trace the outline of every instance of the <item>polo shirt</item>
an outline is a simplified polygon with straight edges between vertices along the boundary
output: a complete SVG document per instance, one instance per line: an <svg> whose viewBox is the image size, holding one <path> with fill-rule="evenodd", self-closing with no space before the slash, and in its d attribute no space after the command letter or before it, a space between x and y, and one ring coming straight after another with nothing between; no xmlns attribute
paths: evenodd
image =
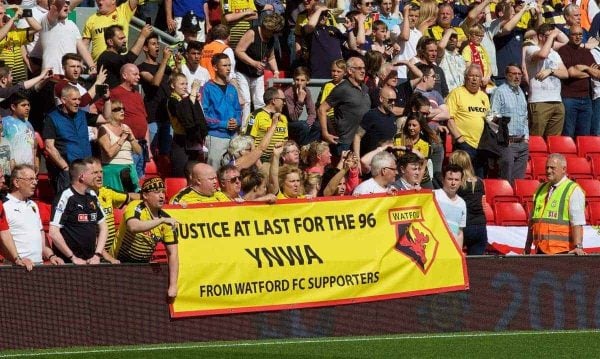
<svg viewBox="0 0 600 359"><path fill-rule="evenodd" d="M76 113L72 115L66 114L60 107L48 114L44 122L43 139L51 139L55 140L54 145L62 157L69 163L77 159L82 159L92 155L90 141L89 143L88 125L93 126L97 120L97 116L80 110Z"/></svg>
<svg viewBox="0 0 600 359"><path fill-rule="evenodd" d="M359 87L353 85L350 81L346 79L336 86L325 100L334 110L334 119L330 133L338 136L340 144L352 144L356 131L364 115L370 108L371 103L367 87L363 84L360 84Z"/></svg>
<svg viewBox="0 0 600 359"><path fill-rule="evenodd" d="M18 199L12 195L8 193L3 204L5 219L15 244L20 257L29 259L33 262L39 264L43 263L42 252L44 244L44 239L42 235L43 228L37 204L33 201L28 199L24 201Z"/></svg>
<svg viewBox="0 0 600 359"><path fill-rule="evenodd" d="M91 258L95 253L97 237L97 225L105 221L105 217L95 192L91 190L86 191L84 194L80 194L71 187L69 187L62 192L56 199L52 207L52 214L50 224L59 228L62 235L67 245L76 257L86 260ZM53 245L55 253L67 262L71 262L64 254Z"/></svg>

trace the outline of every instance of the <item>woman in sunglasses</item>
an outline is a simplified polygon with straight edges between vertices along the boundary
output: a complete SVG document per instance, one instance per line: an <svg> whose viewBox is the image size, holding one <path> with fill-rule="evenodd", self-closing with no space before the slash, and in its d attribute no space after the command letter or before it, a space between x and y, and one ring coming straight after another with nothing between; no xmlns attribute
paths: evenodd
<svg viewBox="0 0 600 359"><path fill-rule="evenodd" d="M124 107L122 102L118 100L114 100L105 102L105 106L110 106L111 110L111 114L108 119L108 123L103 125L99 128L98 139L101 151L101 158L104 175L103 181L103 185L118 191L133 192L137 191L139 181L132 157L133 153L140 154L143 150L133 135L130 127L123 123L124 117Z"/></svg>

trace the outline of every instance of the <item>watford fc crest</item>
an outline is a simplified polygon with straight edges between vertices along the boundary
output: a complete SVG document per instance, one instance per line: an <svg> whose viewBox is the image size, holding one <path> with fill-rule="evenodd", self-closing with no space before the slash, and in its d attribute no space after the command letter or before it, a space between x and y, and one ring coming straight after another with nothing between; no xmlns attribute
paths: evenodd
<svg viewBox="0 0 600 359"><path fill-rule="evenodd" d="M396 241L394 249L410 259L425 275L435 260L436 255L439 243L429 228L425 226L420 208L412 208L414 209L390 210L390 222L396 226Z"/></svg>

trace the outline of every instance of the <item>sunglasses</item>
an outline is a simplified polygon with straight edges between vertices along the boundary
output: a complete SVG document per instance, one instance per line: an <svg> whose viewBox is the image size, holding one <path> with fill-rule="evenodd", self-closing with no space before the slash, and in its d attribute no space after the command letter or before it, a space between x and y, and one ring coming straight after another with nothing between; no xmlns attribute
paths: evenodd
<svg viewBox="0 0 600 359"><path fill-rule="evenodd" d="M118 112L126 110L123 108L125 107L116 107L111 110L113 112Z"/></svg>
<svg viewBox="0 0 600 359"><path fill-rule="evenodd" d="M223 181L228 181L232 184L237 183L235 182L241 181L241 176L234 176L236 177L232 177L228 179L223 179Z"/></svg>

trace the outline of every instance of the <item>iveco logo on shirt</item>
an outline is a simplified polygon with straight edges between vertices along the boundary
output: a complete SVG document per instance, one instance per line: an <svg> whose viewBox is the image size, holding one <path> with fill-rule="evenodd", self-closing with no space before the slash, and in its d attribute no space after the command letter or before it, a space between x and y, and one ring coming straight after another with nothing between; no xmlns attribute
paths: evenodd
<svg viewBox="0 0 600 359"><path fill-rule="evenodd" d="M471 112L478 112L483 113L487 112L487 109L483 107L468 106L468 111Z"/></svg>

